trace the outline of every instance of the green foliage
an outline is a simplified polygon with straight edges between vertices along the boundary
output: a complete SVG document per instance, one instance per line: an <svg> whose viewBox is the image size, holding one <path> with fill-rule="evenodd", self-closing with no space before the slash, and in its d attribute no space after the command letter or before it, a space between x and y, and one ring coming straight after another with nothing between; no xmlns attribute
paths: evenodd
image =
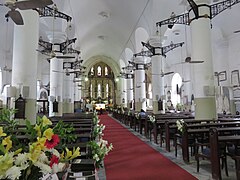
<svg viewBox="0 0 240 180"><path fill-rule="evenodd" d="M13 130L16 129L17 123L18 125L17 121L15 121L13 117L14 117L14 114L18 111L14 109L10 109L4 108L1 110L0 111L0 122L1 124L5 124L8 126L4 126L4 131L11 133L13 133L12 129Z"/></svg>
<svg viewBox="0 0 240 180"><path fill-rule="evenodd" d="M91 156L92 156L91 158L95 160L95 167L98 168L103 167L103 164L102 164L105 157L113 148L113 145L112 144L108 145L108 143L105 139L104 141L102 138L97 142L95 141L91 141L87 144L90 146L91 150Z"/></svg>
<svg viewBox="0 0 240 180"><path fill-rule="evenodd" d="M74 133L73 135L74 130L75 130L72 124L65 123L61 120L62 121L59 121L53 129L53 132L59 136L60 138L60 142L58 146L60 147L64 147L65 148L67 144L69 144L76 141L77 137Z"/></svg>

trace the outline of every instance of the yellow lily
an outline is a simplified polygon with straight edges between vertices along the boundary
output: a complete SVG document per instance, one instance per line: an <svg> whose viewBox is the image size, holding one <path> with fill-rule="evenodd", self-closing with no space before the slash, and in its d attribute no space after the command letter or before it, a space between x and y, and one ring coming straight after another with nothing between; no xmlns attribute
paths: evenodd
<svg viewBox="0 0 240 180"><path fill-rule="evenodd" d="M0 137L6 136L7 134L3 132L3 127L0 127Z"/></svg>
<svg viewBox="0 0 240 180"><path fill-rule="evenodd" d="M36 124L34 128L37 132L38 137L42 137L40 136L42 135L40 126Z"/></svg>
<svg viewBox="0 0 240 180"><path fill-rule="evenodd" d="M0 173L1 175L5 173L8 169L12 167L13 163L13 159L12 154L7 153L3 156L0 156Z"/></svg>
<svg viewBox="0 0 240 180"><path fill-rule="evenodd" d="M42 118L42 123L43 127L47 126L48 125L52 125L52 122L44 115Z"/></svg>
<svg viewBox="0 0 240 180"><path fill-rule="evenodd" d="M2 145L5 146L6 146L6 151L8 152L12 147L12 145L11 136L9 136L5 138L2 140Z"/></svg>
<svg viewBox="0 0 240 180"><path fill-rule="evenodd" d="M40 145L32 144L34 145L30 145L29 150L29 159L34 162L36 162L38 159L41 153L41 146Z"/></svg>
<svg viewBox="0 0 240 180"><path fill-rule="evenodd" d="M45 148L46 137L45 139L45 137L39 138L38 136L36 144L40 146L42 150Z"/></svg>
<svg viewBox="0 0 240 180"><path fill-rule="evenodd" d="M45 130L43 134L48 140L51 140L53 135L54 134L52 129L50 128L49 128Z"/></svg>
<svg viewBox="0 0 240 180"><path fill-rule="evenodd" d="M73 152L71 159L73 159L79 156L80 156L80 148L78 146L77 149L74 149Z"/></svg>

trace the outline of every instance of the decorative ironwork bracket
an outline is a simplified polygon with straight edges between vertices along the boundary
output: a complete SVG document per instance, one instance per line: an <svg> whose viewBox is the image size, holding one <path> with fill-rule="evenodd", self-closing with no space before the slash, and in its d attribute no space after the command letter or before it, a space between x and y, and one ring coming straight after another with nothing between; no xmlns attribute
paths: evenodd
<svg viewBox="0 0 240 180"><path fill-rule="evenodd" d="M171 44L167 46L163 47L154 47L149 44L150 43L141 42L143 46L144 46L149 49L149 50L152 54L152 56L157 55L161 55L165 57L166 57L166 53L176 48L181 46L182 48L182 46L184 43L184 42L173 44L171 41ZM161 49L161 53L156 53L156 49Z"/></svg>
<svg viewBox="0 0 240 180"><path fill-rule="evenodd" d="M240 0L227 0L214 4L210 5L204 4L196 5L196 3L192 0L187 0L189 3L191 7L191 8L188 13L186 13L176 16L171 15L171 17L162 21L156 23L157 28L158 27L160 27L163 25L169 25L167 26L171 29L172 28L174 24L179 24L190 25L190 24L193 19L189 20L191 19L189 17L189 13L192 9L196 17L194 19L197 19L202 17L206 18L206 16L199 16L198 9L198 8L202 6L206 6L210 8L210 16L209 18L211 19L225 10L232 7L234 5L238 4L240 1Z"/></svg>
<svg viewBox="0 0 240 180"><path fill-rule="evenodd" d="M71 54L78 54L78 56L81 52L72 48L66 48L66 51L65 49L64 54L70 53Z"/></svg>
<svg viewBox="0 0 240 180"><path fill-rule="evenodd" d="M162 21L156 23L157 28L158 27L161 27L163 25L169 25L169 28L173 28L171 27L175 24L182 24L189 25L189 13L184 13L186 14L183 14L169 18L170 19L166 19Z"/></svg>
<svg viewBox="0 0 240 180"><path fill-rule="evenodd" d="M41 39L39 39L39 43L37 43L45 49L43 51L47 52L51 52L52 50L52 45L53 47L52 43L45 41L44 41Z"/></svg>
<svg viewBox="0 0 240 180"><path fill-rule="evenodd" d="M178 47L183 47L181 46L185 43L183 42L179 43L177 43L175 44L171 43L170 45L163 47L162 48L162 52L163 56L167 57L166 56L166 52L167 53L172 50Z"/></svg>
<svg viewBox="0 0 240 180"><path fill-rule="evenodd" d="M226 0L222 2L221 2L211 5L211 18L212 18L219 14L225 10L232 7L234 5L235 5L240 2L240 0Z"/></svg>
<svg viewBox="0 0 240 180"><path fill-rule="evenodd" d="M43 7L45 8L40 8L37 10L41 18L42 17L55 17L64 19L69 22L69 21L73 20L71 19L73 18L68 15L64 13L60 12L53 8L51 8L47 6Z"/></svg>
<svg viewBox="0 0 240 180"><path fill-rule="evenodd" d="M62 43L54 43L54 45L58 45L60 46L60 50L56 52L64 53L62 54L66 53L66 49L70 44L75 43L76 39L75 37L74 39L68 40ZM44 41L41 39L39 39L39 43L38 44L44 48L44 51L49 52L53 51L52 50L52 48L53 44L49 42ZM81 52L76 50L69 48L71 49L67 49L73 52L74 54L75 52L79 54Z"/></svg>
<svg viewBox="0 0 240 180"><path fill-rule="evenodd" d="M152 52L149 50L147 51L142 51L133 55L134 57L141 56L149 57L153 56Z"/></svg>
<svg viewBox="0 0 240 180"><path fill-rule="evenodd" d="M59 43L55 43L55 45L60 45L60 52L62 52L63 54L64 51L70 44L75 43L75 42L77 38L73 38L73 39L68 40L62 43L57 44Z"/></svg>

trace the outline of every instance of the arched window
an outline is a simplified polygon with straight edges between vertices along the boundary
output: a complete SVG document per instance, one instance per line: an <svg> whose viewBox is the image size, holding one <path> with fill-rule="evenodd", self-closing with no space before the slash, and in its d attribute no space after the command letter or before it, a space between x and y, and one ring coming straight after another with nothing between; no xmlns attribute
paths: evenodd
<svg viewBox="0 0 240 180"><path fill-rule="evenodd" d="M109 93L109 86L110 85L106 84L106 97L108 97Z"/></svg>
<svg viewBox="0 0 240 180"><path fill-rule="evenodd" d="M101 67L99 65L97 68L97 75L100 76L102 75L101 71Z"/></svg>
<svg viewBox="0 0 240 180"><path fill-rule="evenodd" d="M174 106L175 108L177 104L180 103L181 103L181 92L182 80L181 76L177 73L176 72L173 76L172 81L172 86L171 97L172 103Z"/></svg>
<svg viewBox="0 0 240 180"><path fill-rule="evenodd" d="M93 77L94 73L94 67L92 67L91 70L91 74Z"/></svg>
<svg viewBox="0 0 240 180"><path fill-rule="evenodd" d="M108 76L108 68L109 67L105 66L105 76Z"/></svg>
<svg viewBox="0 0 240 180"><path fill-rule="evenodd" d="M93 90L92 92L93 87L91 83L90 86L90 96L93 97Z"/></svg>
<svg viewBox="0 0 240 180"><path fill-rule="evenodd" d="M101 84L98 84L98 86L97 97L101 97Z"/></svg>

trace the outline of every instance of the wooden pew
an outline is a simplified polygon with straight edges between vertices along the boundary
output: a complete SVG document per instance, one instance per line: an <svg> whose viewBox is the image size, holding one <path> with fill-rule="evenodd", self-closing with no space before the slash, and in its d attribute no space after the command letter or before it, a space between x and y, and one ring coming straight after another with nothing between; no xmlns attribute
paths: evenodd
<svg viewBox="0 0 240 180"><path fill-rule="evenodd" d="M220 180L222 179L221 174L220 160L218 156L219 152L219 143L229 143L227 142L239 143L240 141L240 135L229 135L225 136L219 135L219 132L223 132L224 130L222 130L219 128L213 128L209 130L209 136L211 155L211 161L212 177L213 179ZM236 173L237 179L240 179L240 173L239 161L236 161ZM229 129L224 132L228 131L235 132L240 130L240 129L238 126L236 131L236 127L231 130L231 128L227 128Z"/></svg>
<svg viewBox="0 0 240 180"><path fill-rule="evenodd" d="M183 159L185 162L189 162L189 149L188 136L192 136L191 135L195 136L204 135L202 134L208 135L210 129L214 127L214 126L211 127L206 124L206 126L201 128L191 129L186 128L183 134L182 135L182 153ZM218 131L223 133L224 132L232 132L230 133L236 132L240 130L240 127L217 127L215 126L217 129Z"/></svg>

